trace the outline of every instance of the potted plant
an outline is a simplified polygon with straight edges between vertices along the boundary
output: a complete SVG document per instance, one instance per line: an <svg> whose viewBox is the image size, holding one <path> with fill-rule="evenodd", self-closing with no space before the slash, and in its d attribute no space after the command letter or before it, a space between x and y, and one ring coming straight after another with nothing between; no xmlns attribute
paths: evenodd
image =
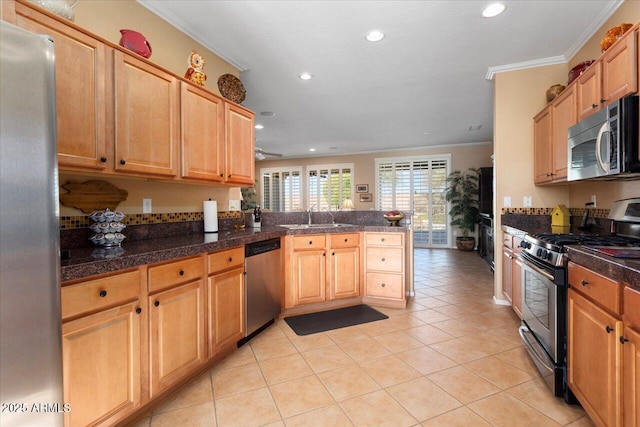
<svg viewBox="0 0 640 427"><path fill-rule="evenodd" d="M470 168L464 172L457 170L450 173L446 180L448 184L445 190L445 197L446 201L451 203L451 208L449 212L451 219L450 225L456 227L462 232L462 236L456 237L456 245L459 250L466 251L472 251L475 246L475 237L468 234L475 232L476 226L479 220L478 179L478 169Z"/></svg>

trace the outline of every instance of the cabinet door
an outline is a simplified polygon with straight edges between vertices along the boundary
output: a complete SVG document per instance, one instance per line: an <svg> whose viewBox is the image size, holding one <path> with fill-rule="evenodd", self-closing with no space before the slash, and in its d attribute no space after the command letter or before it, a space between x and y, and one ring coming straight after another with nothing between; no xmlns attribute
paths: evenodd
<svg viewBox="0 0 640 427"><path fill-rule="evenodd" d="M359 248L353 247L351 248L341 248L331 249L330 266L330 299L335 299L359 296Z"/></svg>
<svg viewBox="0 0 640 427"><path fill-rule="evenodd" d="M568 88L553 102L552 113L552 128L551 177L553 181L567 179L567 167L568 160L567 156L568 148L568 128L577 123L577 115L575 91L575 84Z"/></svg>
<svg viewBox="0 0 640 427"><path fill-rule="evenodd" d="M640 416L638 412L640 405L640 334L635 330L625 326L624 331L623 339L626 339L623 346L623 369L622 373L623 393L623 427L637 427L640 423Z"/></svg>
<svg viewBox="0 0 640 427"><path fill-rule="evenodd" d="M193 86L185 82L181 82L181 176L185 178L190 178L214 182L221 182L224 176L222 171L223 161L224 133L224 101L214 95Z"/></svg>
<svg viewBox="0 0 640 427"><path fill-rule="evenodd" d="M568 347L567 351L568 385L574 393L584 408L597 425L615 426L619 425L620 415L619 406L617 402L621 394L619 376L617 371L620 364L619 337L622 333L622 323L581 296L572 289L568 290Z"/></svg>
<svg viewBox="0 0 640 427"><path fill-rule="evenodd" d="M173 176L177 175L179 128L179 96L177 79L172 75L143 61L119 51L114 51L115 83L115 106L116 110L115 143L116 170L126 172L166 176Z"/></svg>
<svg viewBox="0 0 640 427"><path fill-rule="evenodd" d="M149 296L150 328L151 386L151 396L153 397L206 361L205 354L204 329L204 316L203 281L199 280L153 295Z"/></svg>
<svg viewBox="0 0 640 427"><path fill-rule="evenodd" d="M107 152L106 141L106 125L105 121L107 100L105 85L107 72L105 61L105 45L87 35L50 18L40 14L20 3L16 3L17 25L31 32L50 35L54 39L56 59L55 63L56 83L56 122L57 128L58 162L61 167L70 166L94 171L104 169L109 161L113 164L113 156Z"/></svg>
<svg viewBox="0 0 640 427"><path fill-rule="evenodd" d="M226 171L225 182L231 184L245 184L250 186L254 186L254 171L255 167L254 146L254 116L252 112L234 104L225 103L226 141L225 148L226 156L225 167Z"/></svg>
<svg viewBox="0 0 640 427"><path fill-rule="evenodd" d="M515 257L512 261L512 306L514 310L520 319L522 319L523 289L522 288L522 263L518 257Z"/></svg>
<svg viewBox="0 0 640 427"><path fill-rule="evenodd" d="M503 292L506 298L512 303L513 283L513 253L509 248L503 247L502 274L502 280Z"/></svg>
<svg viewBox="0 0 640 427"><path fill-rule="evenodd" d="M577 103L578 121L583 119L596 112L601 108L601 96L602 92L601 75L602 64L601 61L597 61L593 64L579 77L575 86L577 93Z"/></svg>
<svg viewBox="0 0 640 427"><path fill-rule="evenodd" d="M628 94L637 92L637 87L636 32L625 35L624 39L616 43L602 55L602 103L607 104Z"/></svg>
<svg viewBox="0 0 640 427"><path fill-rule="evenodd" d="M70 403L72 410L64 414L65 426L84 426L100 422L111 424L136 409L140 405L141 375L140 337L141 325L141 314L137 313L139 306L137 301L64 323L62 327L63 352L64 402Z"/></svg>
<svg viewBox="0 0 640 427"><path fill-rule="evenodd" d="M245 325L245 319L244 268L238 268L227 272L208 277L208 320L209 342L209 357L235 343L244 337Z"/></svg>
<svg viewBox="0 0 640 427"><path fill-rule="evenodd" d="M293 252L292 261L294 270L293 275L294 305L322 302L325 301L326 289L326 255L324 250L319 250L297 251Z"/></svg>
<svg viewBox="0 0 640 427"><path fill-rule="evenodd" d="M549 106L537 115L534 119L534 178L535 184L545 183L551 180L550 172L550 168L552 152L552 134L551 107Z"/></svg>

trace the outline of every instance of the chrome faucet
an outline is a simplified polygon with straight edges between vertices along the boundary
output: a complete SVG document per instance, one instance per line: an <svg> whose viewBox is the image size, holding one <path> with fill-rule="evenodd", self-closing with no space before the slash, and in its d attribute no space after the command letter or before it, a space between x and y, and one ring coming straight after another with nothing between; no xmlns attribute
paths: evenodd
<svg viewBox="0 0 640 427"><path fill-rule="evenodd" d="M312 220L311 213L312 209L316 206L311 204L307 210L308 218L308 224L310 225L312 224Z"/></svg>
<svg viewBox="0 0 640 427"><path fill-rule="evenodd" d="M327 214L328 212L331 217L331 223L334 224L335 224L335 220L333 214L331 212L329 207L326 208Z"/></svg>

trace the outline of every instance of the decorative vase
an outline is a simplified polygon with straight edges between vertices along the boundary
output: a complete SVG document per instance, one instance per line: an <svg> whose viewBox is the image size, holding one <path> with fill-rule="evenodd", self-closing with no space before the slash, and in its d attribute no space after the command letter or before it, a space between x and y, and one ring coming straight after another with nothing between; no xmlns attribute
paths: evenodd
<svg viewBox="0 0 640 427"><path fill-rule="evenodd" d="M475 238L473 237L469 237L459 236L461 237L456 237L456 247L461 251L469 252L474 250L475 244Z"/></svg>
<svg viewBox="0 0 640 427"><path fill-rule="evenodd" d="M546 98L548 103L554 100L565 88L565 86L560 84L555 84L548 88L546 92Z"/></svg>
<svg viewBox="0 0 640 427"><path fill-rule="evenodd" d="M73 9L75 7L79 0L75 0L70 4L65 0L29 0L33 3L55 14L72 21L74 20L74 16Z"/></svg>

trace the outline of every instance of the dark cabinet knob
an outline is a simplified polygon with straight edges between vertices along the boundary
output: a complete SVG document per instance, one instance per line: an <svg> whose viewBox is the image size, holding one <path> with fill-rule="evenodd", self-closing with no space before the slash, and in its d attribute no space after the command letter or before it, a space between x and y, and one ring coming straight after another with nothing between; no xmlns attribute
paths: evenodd
<svg viewBox="0 0 640 427"><path fill-rule="evenodd" d="M619 341L620 339L621 344L624 344L630 340L627 339L623 337L625 336L620 336Z"/></svg>
<svg viewBox="0 0 640 427"><path fill-rule="evenodd" d="M332 252L332 256L335 256L335 252Z"/></svg>
<svg viewBox="0 0 640 427"><path fill-rule="evenodd" d="M107 293L107 291L106 290L102 290L99 292L99 296L102 297L106 297Z"/></svg>
<svg viewBox="0 0 640 427"><path fill-rule="evenodd" d="M180 270L179 273L180 276L183 276L184 274L184 270Z"/></svg>
<svg viewBox="0 0 640 427"><path fill-rule="evenodd" d="M349 241L348 240L346 237L344 240L345 243Z"/></svg>
<svg viewBox="0 0 640 427"><path fill-rule="evenodd" d="M586 280L584 278L581 282L581 285L584 286L588 285L590 283Z"/></svg>
<svg viewBox="0 0 640 427"><path fill-rule="evenodd" d="M604 104L606 101L606 99L600 99L600 103Z"/></svg>
<svg viewBox="0 0 640 427"><path fill-rule="evenodd" d="M313 241L309 241L309 245L312 245L313 243Z"/></svg>
<svg viewBox="0 0 640 427"><path fill-rule="evenodd" d="M323 253L322 256L325 257L326 257L326 253Z"/></svg>
<svg viewBox="0 0 640 427"><path fill-rule="evenodd" d="M385 242L385 238L381 238L381 241L384 242Z"/></svg>
<svg viewBox="0 0 640 427"><path fill-rule="evenodd" d="M123 159L121 159L120 162L121 165L125 165L126 163L127 162Z"/></svg>
<svg viewBox="0 0 640 427"><path fill-rule="evenodd" d="M607 325L605 328L606 332L609 333L613 331L614 329Z"/></svg>
<svg viewBox="0 0 640 427"><path fill-rule="evenodd" d="M160 305L160 302L156 300L154 303L154 306L157 307Z"/></svg>
<svg viewBox="0 0 640 427"><path fill-rule="evenodd" d="M100 158L100 162L105 163L107 162L107 158L103 156Z"/></svg>
<svg viewBox="0 0 640 427"><path fill-rule="evenodd" d="M136 308L135 312L137 313L135 314L139 314L143 311L142 310L139 306L138 308Z"/></svg>
<svg viewBox="0 0 640 427"><path fill-rule="evenodd" d="M230 173L227 177L227 178L231 178L232 176Z"/></svg>
<svg viewBox="0 0 640 427"><path fill-rule="evenodd" d="M220 173L220 177L224 177L224 174L222 173Z"/></svg>
<svg viewBox="0 0 640 427"><path fill-rule="evenodd" d="M228 260L229 264L230 263L233 261L232 257L229 257Z"/></svg>
<svg viewBox="0 0 640 427"><path fill-rule="evenodd" d="M384 262L385 260L385 258L382 258L381 261Z"/></svg>
<svg viewBox="0 0 640 427"><path fill-rule="evenodd" d="M592 108L597 108L597 104L592 104Z"/></svg>
<svg viewBox="0 0 640 427"><path fill-rule="evenodd" d="M383 284L382 282L381 287L385 287L386 286L384 282Z"/></svg>

